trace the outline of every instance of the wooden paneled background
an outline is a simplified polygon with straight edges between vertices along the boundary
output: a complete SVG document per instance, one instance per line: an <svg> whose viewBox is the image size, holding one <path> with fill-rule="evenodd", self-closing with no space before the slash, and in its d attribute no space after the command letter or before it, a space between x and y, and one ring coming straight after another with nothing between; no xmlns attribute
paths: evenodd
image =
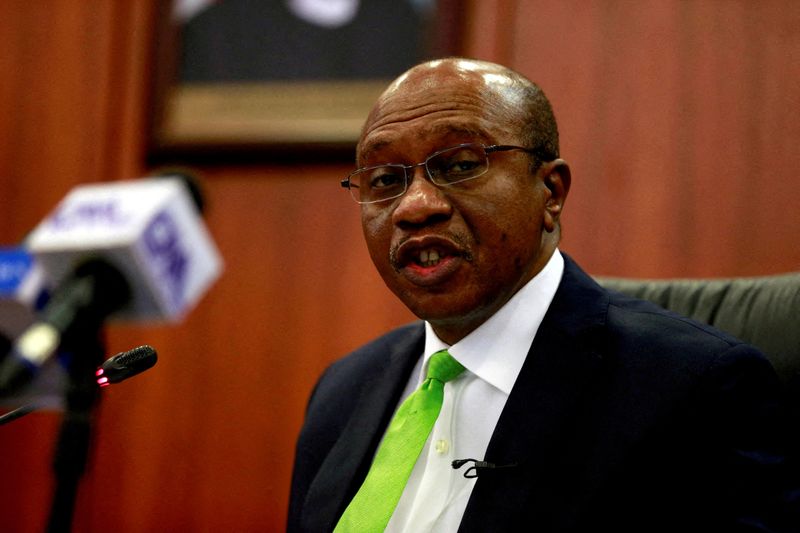
<svg viewBox="0 0 800 533"><path fill-rule="evenodd" d="M464 55L503 62L527 74L548 91L560 122L563 157L573 165L573 188L565 210L565 249L594 274L652 277L761 275L800 269L800 183L800 3L793 0L558 0L474 0L465 3ZM267 160L213 165L184 161L203 176L208 205L207 223L226 261L226 273L185 321L177 326L110 325L109 355L147 341L160 351L159 365L145 375L103 391L90 467L82 485L76 509L76 532L224 531L279 531L284 528L294 440L301 424L305 402L316 377L329 362L390 327L412 318L375 275L361 239L356 207L337 185L349 164L311 157L300 165ZM0 244L15 244L77 183L134 178L148 173L146 146L156 22L156 0L6 0L0 6ZM46 521L52 484L49 465L60 414L45 411L0 428L0 531L41 532Z"/></svg>

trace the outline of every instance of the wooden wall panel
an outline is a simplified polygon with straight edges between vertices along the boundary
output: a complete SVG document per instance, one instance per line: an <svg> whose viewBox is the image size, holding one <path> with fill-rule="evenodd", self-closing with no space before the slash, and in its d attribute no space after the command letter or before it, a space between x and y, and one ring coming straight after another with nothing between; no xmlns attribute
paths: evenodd
<svg viewBox="0 0 800 533"><path fill-rule="evenodd" d="M77 183L129 178L141 173L143 168L144 127L147 121L146 96L155 3L149 0L114 1L108 0L12 0L0 3L0 165L0 245L16 245L45 215ZM44 531L52 488L50 463L60 418L57 413L35 414L0 429L0 469L4 476L0 488L0 530L17 532Z"/></svg>
<svg viewBox="0 0 800 533"><path fill-rule="evenodd" d="M566 239L564 245L593 272L634 276L717 276L750 275L796 269L800 266L800 248L789 245L800 233L800 217L795 216L800 194L796 179L800 152L794 148L800 135L800 108L795 104L800 90L800 4L789 2L748 2L578 1L524 1L517 4L514 54L511 64L540 83L551 96L560 124L563 156L573 168L573 189L565 213Z"/></svg>
<svg viewBox="0 0 800 533"><path fill-rule="evenodd" d="M551 96L561 126L563 155L573 166L574 184L565 215L565 248L595 273L646 276L758 274L797 269L800 263L798 201L799 88L798 6L792 1L589 1L482 0L468 3L465 54L508 63L538 81ZM179 326L110 325L109 354L146 342L159 349L160 363L147 374L103 391L92 461L77 504L76 531L281 531L284 526L293 447L309 391L319 373L329 362L390 327L411 318L376 276L361 239L357 208L337 185L350 166L338 163L279 164L199 166L209 204L208 225L226 260L224 276ZM156 0L118 2L111 0L15 0L0 5L0 203L0 240L14 244L77 182L130 178L144 173L145 126L151 109L148 94ZM43 412L0 428L0 530L40 532L49 504L49 464L59 414Z"/></svg>

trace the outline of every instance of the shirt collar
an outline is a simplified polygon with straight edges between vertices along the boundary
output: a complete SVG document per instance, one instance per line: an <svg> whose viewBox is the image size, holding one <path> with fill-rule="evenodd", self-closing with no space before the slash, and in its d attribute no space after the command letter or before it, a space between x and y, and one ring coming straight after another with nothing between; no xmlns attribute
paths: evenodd
<svg viewBox="0 0 800 533"><path fill-rule="evenodd" d="M427 361L433 353L446 348L468 371L509 395L529 351L534 338L559 285L564 269L564 261L559 251L555 250L545 267L513 296L507 303L485 322L456 344L449 346L437 337L430 324L426 322L425 348L422 369L427 368ZM420 376L420 381L424 380L424 371Z"/></svg>

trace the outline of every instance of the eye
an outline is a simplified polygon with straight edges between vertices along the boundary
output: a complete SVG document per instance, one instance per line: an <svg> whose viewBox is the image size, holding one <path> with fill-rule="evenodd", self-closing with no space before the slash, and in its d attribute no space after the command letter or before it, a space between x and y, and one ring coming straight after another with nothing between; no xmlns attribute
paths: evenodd
<svg viewBox="0 0 800 533"><path fill-rule="evenodd" d="M482 152L478 152L474 147L460 147L439 154L429 162L429 166L434 170L438 179L449 183L453 183L474 177L483 173L486 167L486 159Z"/></svg>
<svg viewBox="0 0 800 533"><path fill-rule="evenodd" d="M368 186L372 189L385 189L395 187L401 187L404 185L405 175L402 168L386 167L380 167L372 170L369 175L368 180Z"/></svg>
<svg viewBox="0 0 800 533"><path fill-rule="evenodd" d="M467 173L472 171L476 168L480 166L480 161L468 160L458 160L450 161L448 165L444 170L446 174L450 174Z"/></svg>

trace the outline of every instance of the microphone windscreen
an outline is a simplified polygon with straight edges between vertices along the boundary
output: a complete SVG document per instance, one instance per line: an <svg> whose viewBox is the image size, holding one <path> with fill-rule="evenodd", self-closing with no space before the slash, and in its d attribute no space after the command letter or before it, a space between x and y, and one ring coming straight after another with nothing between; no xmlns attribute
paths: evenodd
<svg viewBox="0 0 800 533"><path fill-rule="evenodd" d="M155 349L148 345L144 345L125 352L123 352L105 361L98 370L96 374L98 379L98 383L102 386L112 383L117 383L142 372L154 366L157 361L157 353Z"/></svg>
<svg viewBox="0 0 800 533"><path fill-rule="evenodd" d="M77 186L72 190L57 207L30 235L27 244L51 281L56 285L89 258L99 258L118 269L130 285L131 300L110 318L179 321L198 300L221 273L222 260L191 198L184 180L163 177Z"/></svg>

